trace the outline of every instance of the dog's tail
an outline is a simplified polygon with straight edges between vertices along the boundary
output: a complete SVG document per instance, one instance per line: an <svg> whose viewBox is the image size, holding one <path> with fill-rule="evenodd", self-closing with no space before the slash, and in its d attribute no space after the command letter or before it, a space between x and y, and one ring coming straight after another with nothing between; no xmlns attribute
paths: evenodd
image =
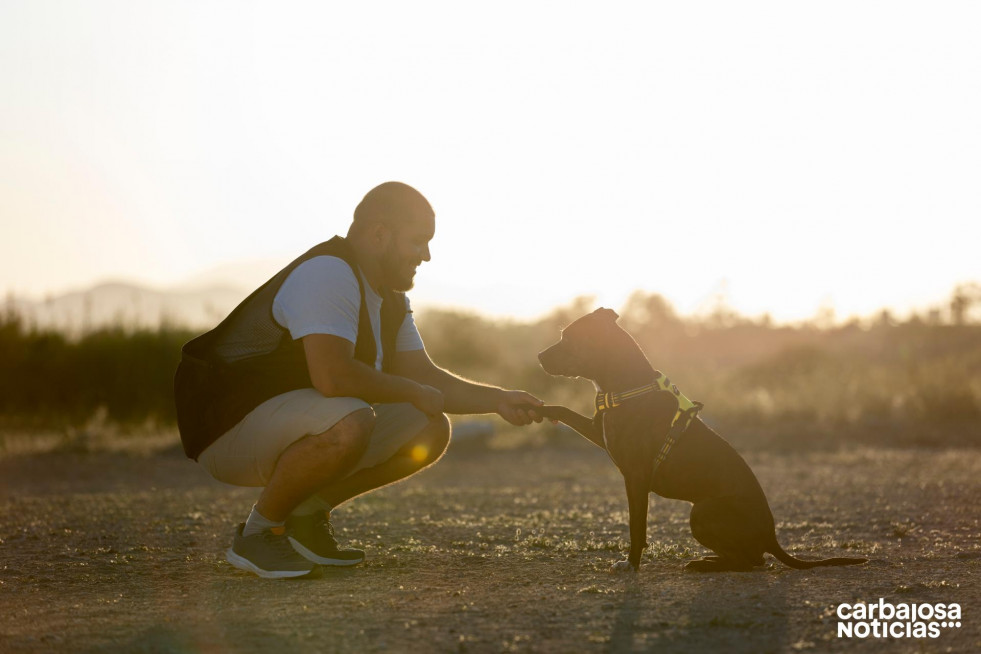
<svg viewBox="0 0 981 654"><path fill-rule="evenodd" d="M841 566L862 564L868 562L868 558L856 557L837 557L815 560L807 560L799 559L787 553L780 545L774 536L771 546L766 551L774 556L781 562L790 567L797 569L808 569L816 567L829 566Z"/></svg>

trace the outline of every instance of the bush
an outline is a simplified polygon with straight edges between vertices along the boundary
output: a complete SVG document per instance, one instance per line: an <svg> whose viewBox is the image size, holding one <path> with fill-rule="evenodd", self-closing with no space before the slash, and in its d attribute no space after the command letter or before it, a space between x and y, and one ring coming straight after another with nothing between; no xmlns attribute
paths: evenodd
<svg viewBox="0 0 981 654"><path fill-rule="evenodd" d="M767 320L753 321L729 315L699 320L679 318L663 298L637 293L627 302L620 321L636 338L655 367L667 373L690 398L704 402L703 418L740 447L821 447L858 442L881 445L928 444L981 445L981 325L944 323L913 320L900 324L884 319L865 325L854 322L838 327L774 326ZM154 330L102 329L72 340L56 332L25 328L16 315L0 316L0 412L4 422L51 427L79 426L99 411L118 424L138 423L150 419L169 425L175 421L171 384L182 344L196 335L193 331L167 326ZM592 411L593 388L589 382L550 377L538 366L537 353L557 340L560 329L589 310L591 300L583 298L534 322L493 321L472 313L438 310L423 311L417 318L432 359L447 370L482 382L528 390L552 404L564 404L585 414Z"/></svg>

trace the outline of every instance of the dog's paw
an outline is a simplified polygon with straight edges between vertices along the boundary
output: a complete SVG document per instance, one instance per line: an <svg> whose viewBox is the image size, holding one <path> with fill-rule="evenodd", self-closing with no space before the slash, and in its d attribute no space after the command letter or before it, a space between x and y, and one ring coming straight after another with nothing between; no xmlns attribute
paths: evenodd
<svg viewBox="0 0 981 654"><path fill-rule="evenodd" d="M610 573L637 572L637 569L629 562L631 561L625 559L617 562L613 564L610 568Z"/></svg>

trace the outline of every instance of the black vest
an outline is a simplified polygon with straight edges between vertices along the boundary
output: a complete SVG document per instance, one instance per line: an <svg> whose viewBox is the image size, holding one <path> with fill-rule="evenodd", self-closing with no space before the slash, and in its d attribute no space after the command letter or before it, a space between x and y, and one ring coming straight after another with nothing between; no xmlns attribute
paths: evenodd
<svg viewBox="0 0 981 654"><path fill-rule="evenodd" d="M312 387L301 339L293 341L289 332L275 321L272 311L273 300L284 281L298 265L316 256L329 255L342 259L352 268L359 285L361 301L354 358L374 368L377 350L365 300L365 290L352 250L344 238L337 236L314 247L285 267L242 302L214 329L186 343L182 348L182 357L175 376L174 386L178 425L185 453L190 458L197 459L201 452L245 417L249 412L268 399L293 390ZM390 371L398 332L407 312L404 294L385 290L381 311L383 370Z"/></svg>

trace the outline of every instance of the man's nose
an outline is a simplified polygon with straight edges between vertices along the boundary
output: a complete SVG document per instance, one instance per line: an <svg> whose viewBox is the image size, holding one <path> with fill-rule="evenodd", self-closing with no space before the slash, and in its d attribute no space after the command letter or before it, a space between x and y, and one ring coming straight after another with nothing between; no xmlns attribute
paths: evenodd
<svg viewBox="0 0 981 654"><path fill-rule="evenodd" d="M428 244L423 246L422 253L422 260L428 262L431 260L430 250Z"/></svg>

